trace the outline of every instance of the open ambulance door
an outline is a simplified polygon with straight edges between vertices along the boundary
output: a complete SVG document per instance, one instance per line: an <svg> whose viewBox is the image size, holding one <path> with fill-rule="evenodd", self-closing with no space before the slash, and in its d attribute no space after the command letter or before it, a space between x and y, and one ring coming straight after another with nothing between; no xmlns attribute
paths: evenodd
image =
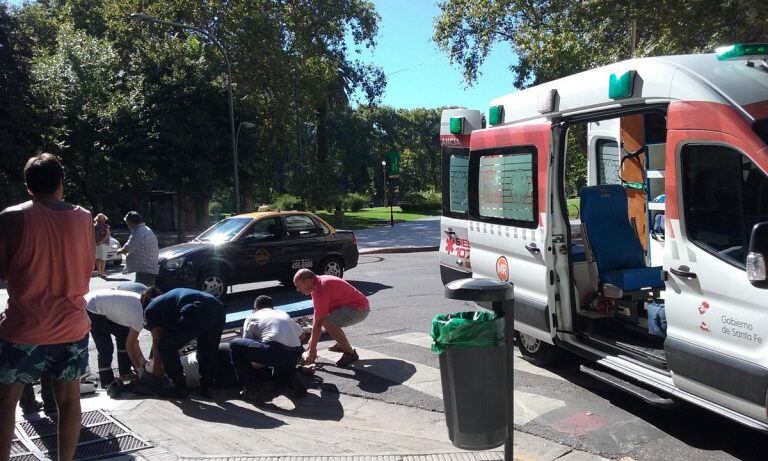
<svg viewBox="0 0 768 461"><path fill-rule="evenodd" d="M469 239L472 245L470 260L475 277L485 277L513 283L515 296L515 330L524 336L523 341L530 348L528 352L540 350L541 343L553 344L555 328L554 312L548 293L548 285L541 282L550 278L547 269L548 252L546 238L547 202L547 168L550 149L550 123L515 126L501 126L472 133L469 172Z"/></svg>
<svg viewBox="0 0 768 461"><path fill-rule="evenodd" d="M664 267L667 277L665 294L667 333L664 349L674 382L679 388L765 422L768 388L768 290L752 285L748 279L746 263L752 230L755 224L768 221L768 154L765 143L753 130L742 114L730 106L706 102L680 102L670 104L666 152L666 237Z"/></svg>

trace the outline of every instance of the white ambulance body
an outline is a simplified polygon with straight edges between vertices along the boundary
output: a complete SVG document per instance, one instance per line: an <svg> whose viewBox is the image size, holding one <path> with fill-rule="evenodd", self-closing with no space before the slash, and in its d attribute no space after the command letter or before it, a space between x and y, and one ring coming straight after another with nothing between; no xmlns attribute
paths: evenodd
<svg viewBox="0 0 768 461"><path fill-rule="evenodd" d="M581 370L661 407L683 399L760 430L768 431L768 293L765 278L765 258L768 254L768 71L768 46L735 46L724 53L632 59L557 80L492 100L487 119L489 127L471 133L468 173L468 236L473 277L497 278L515 285L515 335L522 353L535 362L546 363L564 348L595 362ZM567 133L587 135L588 180L580 195L580 220L569 220L565 186Z"/></svg>
<svg viewBox="0 0 768 461"><path fill-rule="evenodd" d="M442 283L446 284L454 280L473 277L469 261L470 249L467 232L467 174L469 159L469 144L472 131L482 128L482 115L481 111L458 108L442 110L440 129L442 184L442 197L441 238L439 250L439 258Z"/></svg>

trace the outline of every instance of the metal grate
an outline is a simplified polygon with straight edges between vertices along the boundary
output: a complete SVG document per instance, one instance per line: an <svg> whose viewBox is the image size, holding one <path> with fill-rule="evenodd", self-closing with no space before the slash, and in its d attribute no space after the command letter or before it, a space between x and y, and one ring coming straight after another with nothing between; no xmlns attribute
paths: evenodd
<svg viewBox="0 0 768 461"><path fill-rule="evenodd" d="M86 460L117 455L153 446L148 441L141 438L106 412L99 410L83 413L79 440L75 456L75 460ZM45 417L16 423L21 437L13 442L12 453L19 453L13 456L12 461L29 461L47 459L57 459L57 429L55 420Z"/></svg>

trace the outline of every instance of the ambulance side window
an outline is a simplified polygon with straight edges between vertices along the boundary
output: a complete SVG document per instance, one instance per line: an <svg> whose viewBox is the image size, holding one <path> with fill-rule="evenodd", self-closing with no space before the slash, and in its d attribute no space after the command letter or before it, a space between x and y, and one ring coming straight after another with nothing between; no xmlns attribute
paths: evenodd
<svg viewBox="0 0 768 461"><path fill-rule="evenodd" d="M683 193L685 227L688 238L696 245L735 266L744 269L751 231L754 224L768 220L768 177L748 158L730 147L716 145L687 145L682 149Z"/></svg>
<svg viewBox="0 0 768 461"><path fill-rule="evenodd" d="M473 153L470 162L470 214L473 219L485 222L496 223L520 227L536 228L538 224L537 216L536 177L536 148L532 147L493 149Z"/></svg>
<svg viewBox="0 0 768 461"><path fill-rule="evenodd" d="M598 184L621 184L619 176L620 154L618 143L614 140L610 139L601 139L596 142Z"/></svg>
<svg viewBox="0 0 768 461"><path fill-rule="evenodd" d="M443 215L456 218L465 218L468 208L468 186L469 148L444 148L443 154L442 173L443 207Z"/></svg>

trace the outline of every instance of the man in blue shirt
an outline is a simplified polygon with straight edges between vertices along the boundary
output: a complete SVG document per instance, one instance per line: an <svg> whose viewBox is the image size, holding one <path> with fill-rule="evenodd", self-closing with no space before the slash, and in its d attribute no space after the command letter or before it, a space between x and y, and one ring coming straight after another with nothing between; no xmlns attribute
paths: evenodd
<svg viewBox="0 0 768 461"><path fill-rule="evenodd" d="M226 318L226 306L213 296L204 292L183 288L174 289L164 294L155 287L151 287L141 295L141 303L146 309L144 314L145 328L151 332L153 342L152 347L154 360L152 372L158 378L162 376L163 368L170 379L170 386L160 391L159 395L171 398L186 398L188 394L185 378L178 351L193 340L197 340L197 356L201 378L200 396L206 398L212 398L217 353Z"/></svg>

